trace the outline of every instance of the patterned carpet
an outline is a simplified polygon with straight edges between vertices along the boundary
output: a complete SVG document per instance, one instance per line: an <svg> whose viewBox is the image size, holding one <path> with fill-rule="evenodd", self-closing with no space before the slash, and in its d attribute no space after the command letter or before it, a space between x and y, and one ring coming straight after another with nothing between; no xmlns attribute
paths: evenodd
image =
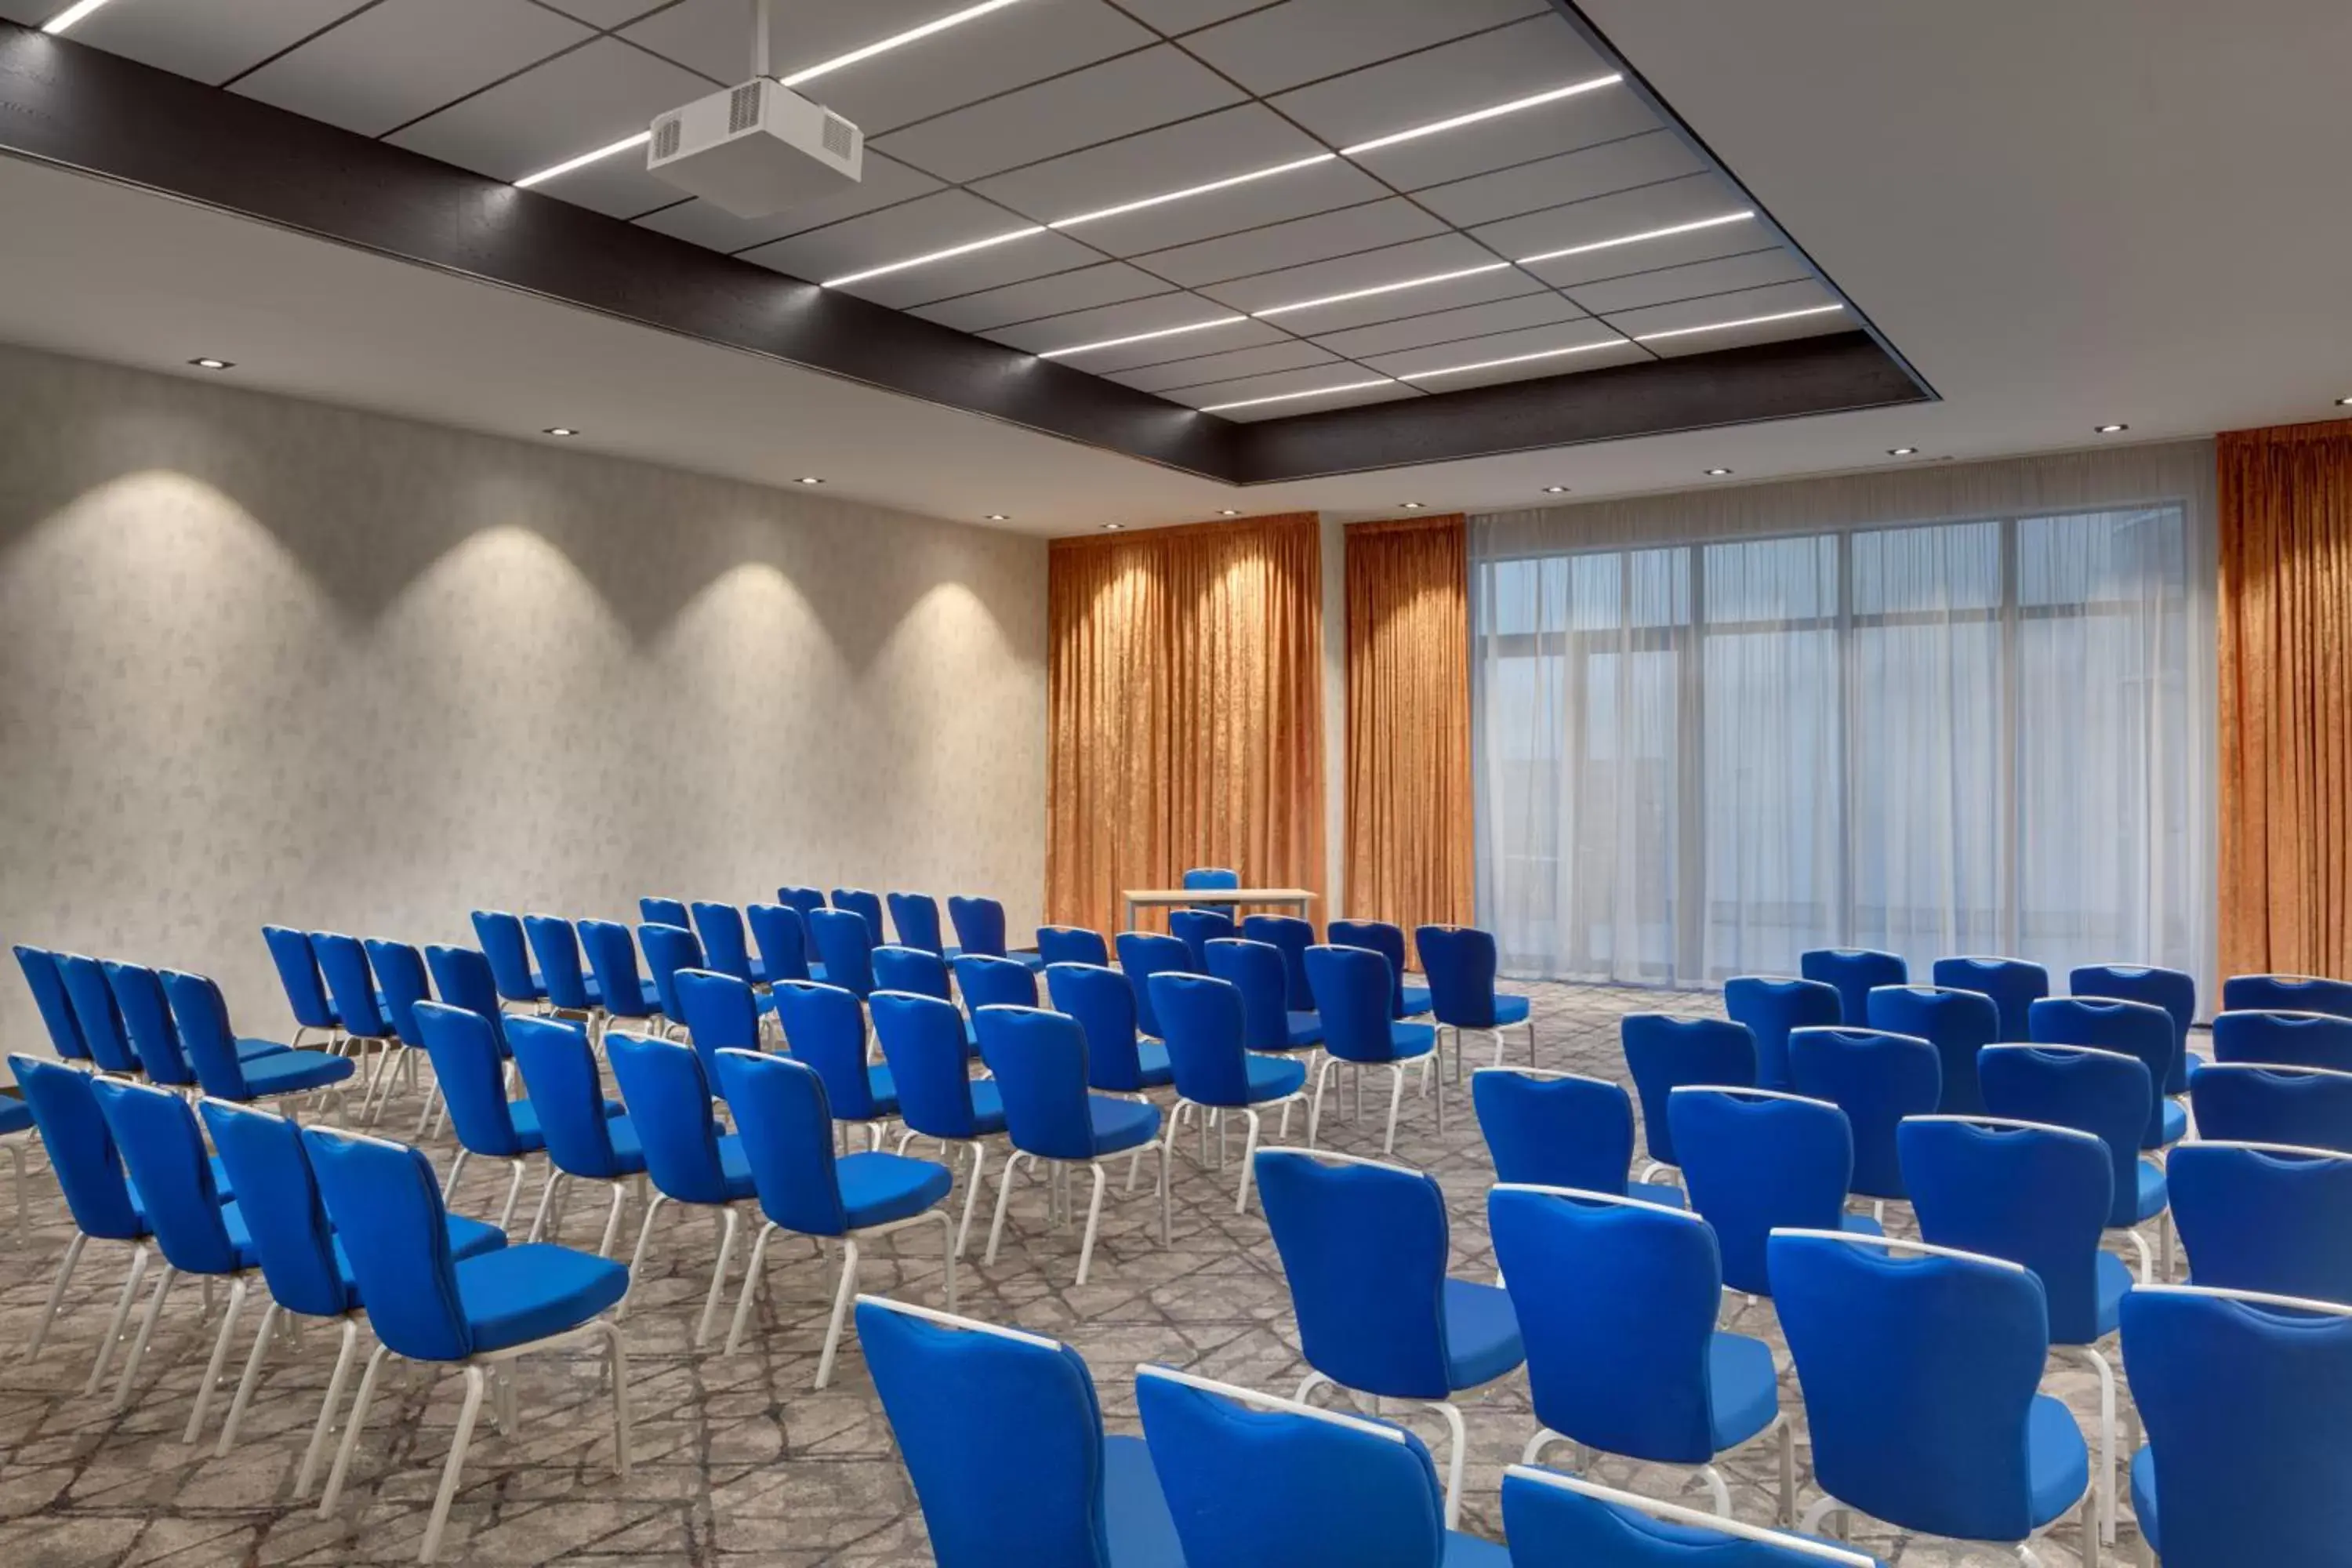
<svg viewBox="0 0 2352 1568"><path fill-rule="evenodd" d="M694 1353L689 1343L717 1243L715 1224L665 1217L626 1321L635 1418L633 1476L614 1477L608 1405L587 1352L520 1362L519 1433L479 1426L443 1544L443 1562L706 1564L756 1561L767 1568L929 1563L924 1527L851 1334L830 1389L811 1391L834 1279L809 1242L777 1242L743 1354ZM334 1335L314 1327L297 1349L274 1352L236 1450L213 1458L226 1386L196 1447L179 1441L213 1339L192 1289L174 1292L126 1412L79 1393L122 1276L123 1249L93 1245L41 1360L0 1359L0 1563L35 1565L398 1563L414 1560L461 1400L461 1378L393 1375L380 1392L335 1518L291 1498L292 1481L334 1358ZM1136 1433L1133 1367L1152 1361L1287 1394L1304 1374L1280 1268L1259 1212L1233 1213L1233 1174L1198 1169L1186 1134L1176 1167L1173 1246L1160 1248L1149 1179L1108 1203L1090 1283L1075 1288L1076 1229L1046 1230L1042 1187L1022 1184L998 1265L982 1268L983 1226L960 1274L965 1313L1068 1340L1089 1363L1112 1430ZM1396 1157L1436 1174L1450 1197L1456 1274L1492 1278L1483 1199L1493 1174L1465 1095L1455 1092L1441 1136L1431 1103L1407 1097ZM1627 1011L1714 1012L1715 997L1536 984L1538 1065L1624 1079L1615 1025ZM1463 1528L1498 1539L1498 1476L1534 1429L1523 1375L1464 1398L1471 1441ZM31 1245L1 1245L0 1344L27 1343L71 1229L45 1166L36 1158ZM943 1306L936 1232L922 1227L873 1248L862 1289ZM1865 1524L1854 1542L1901 1568L2012 1558L1999 1551L1910 1542ZM1770 1523L1776 1479L1769 1445L1727 1461L1738 1517ZM1381 1117L1369 1092L1363 1121L1326 1117L1328 1147L1377 1156ZM2054 1363L2046 1383L2094 1430L2097 1387L2088 1369ZM1659 1496L1676 1496L1677 1472L1603 1459L1598 1479ZM467 1173L455 1207L495 1219L505 1173L479 1164ZM604 1204L584 1192L572 1206L567 1238L593 1247ZM1744 1308L1726 1325L1779 1342L1769 1305ZM2072 1523L2037 1550L2050 1568L2078 1563ZM405 1133L419 1104L404 1090L383 1129ZM1444 1431L1434 1415L1407 1420L1435 1446ZM241 1327L230 1383L250 1342ZM439 1169L454 1144L433 1145Z"/></svg>

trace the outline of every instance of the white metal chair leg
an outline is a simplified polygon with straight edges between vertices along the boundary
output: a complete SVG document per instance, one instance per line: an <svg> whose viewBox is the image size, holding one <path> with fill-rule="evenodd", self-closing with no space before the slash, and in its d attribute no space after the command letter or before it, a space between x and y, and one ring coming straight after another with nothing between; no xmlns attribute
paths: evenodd
<svg viewBox="0 0 2352 1568"><path fill-rule="evenodd" d="M599 1258L610 1258L616 1241L627 1197L627 1187L625 1181L616 1180L610 1184L612 1194L607 1222L602 1236L597 1254Z"/></svg>
<svg viewBox="0 0 2352 1568"><path fill-rule="evenodd" d="M2112 1545L2116 1538L2116 1459L2117 1390L2114 1373L2104 1355L2094 1346L2066 1346L2089 1363L2097 1374L2100 1392L2100 1420L2095 1472L2098 1534L2103 1543Z"/></svg>
<svg viewBox="0 0 2352 1568"><path fill-rule="evenodd" d="M624 1479L631 1474L632 1424L628 1388L626 1347L625 1339L616 1324L605 1321L601 1325L607 1342L609 1367L614 1393L614 1409L615 1434L615 1472Z"/></svg>
<svg viewBox="0 0 2352 1568"><path fill-rule="evenodd" d="M649 1248L655 1220L667 1198L657 1192L650 1195L641 1220L639 1234L629 1263L629 1287L614 1308L614 1318L617 1321L625 1317L636 1283L640 1278Z"/></svg>
<svg viewBox="0 0 2352 1568"><path fill-rule="evenodd" d="M997 1260L1013 1187L1022 1162L1030 1157L1024 1152L1016 1150L1010 1154L999 1175L999 1190L984 1263L992 1267Z"/></svg>
<svg viewBox="0 0 2352 1568"><path fill-rule="evenodd" d="M1160 1240L1163 1249L1170 1246L1172 1230L1172 1205L1171 1177L1172 1170L1167 1152L1163 1150L1160 1162L1160 1192L1161 1227Z"/></svg>
<svg viewBox="0 0 2352 1568"><path fill-rule="evenodd" d="M1081 1286L1086 1284L1097 1233L1106 1184L1106 1173L1098 1161L1089 1164L1093 1179L1089 1206L1082 1241L1076 1283Z"/></svg>
<svg viewBox="0 0 2352 1568"><path fill-rule="evenodd" d="M816 1389L821 1390L829 1385L849 1304L855 1294L859 1258L859 1248L855 1237L841 1237L843 1255L838 1285L814 1384Z"/></svg>
<svg viewBox="0 0 2352 1568"><path fill-rule="evenodd" d="M1444 1526L1449 1531L1458 1528L1461 1493L1466 1459L1466 1429L1461 1412L1449 1402L1438 1401L1426 1404L1445 1418L1450 1433L1450 1449L1444 1505Z"/></svg>
<svg viewBox="0 0 2352 1568"><path fill-rule="evenodd" d="M142 1241L135 1247L127 1276L95 1358L89 1377L83 1390L84 1398L93 1395L98 1392L115 1349L125 1330L132 1305L152 1253L150 1244Z"/></svg>
<svg viewBox="0 0 2352 1568"><path fill-rule="evenodd" d="M968 1145L971 1153L971 1168L967 1179L967 1185L961 1223L955 1241L955 1255L960 1258L964 1255L978 1199L984 1184L985 1147L976 1139Z"/></svg>
<svg viewBox="0 0 2352 1568"><path fill-rule="evenodd" d="M499 1227L502 1232L510 1230L515 1210L519 1203L527 1167L522 1159L509 1161L510 1173L507 1194L499 1215ZM554 1183L551 1176L551 1186Z"/></svg>
<svg viewBox="0 0 2352 1568"><path fill-rule="evenodd" d="M769 1238L780 1229L772 1222L765 1222L756 1237L724 1351L729 1357L737 1353L747 1325L753 1299L761 1285L765 1247Z"/></svg>
<svg viewBox="0 0 2352 1568"><path fill-rule="evenodd" d="M740 1230L739 1214L731 1205L722 1208L722 1237L714 1265L712 1278L694 1340L694 1347L699 1351L707 1342L723 1296L724 1284Z"/></svg>
<svg viewBox="0 0 2352 1568"><path fill-rule="evenodd" d="M453 1206L457 1184L471 1152L460 1148L453 1159L449 1171L443 1182L443 1192L445 1205Z"/></svg>
<svg viewBox="0 0 2352 1568"><path fill-rule="evenodd" d="M1395 1140L1405 1080L1404 1066L1400 1063L1390 1063L1389 1067L1392 1080L1391 1093L1383 1147L1383 1155L1393 1155Z"/></svg>
<svg viewBox="0 0 2352 1568"><path fill-rule="evenodd" d="M42 1315L25 1353L25 1360L28 1363L37 1358L59 1310L64 1294L89 1239L87 1234L77 1229L67 1248Z"/></svg>
<svg viewBox="0 0 2352 1568"><path fill-rule="evenodd" d="M224 1370L236 1324L248 1292L248 1279L242 1274L231 1278L227 1304L203 1380L198 1388L188 1424L182 1439L184 1445L193 1445L197 1441L215 1389Z"/></svg>
<svg viewBox="0 0 2352 1568"><path fill-rule="evenodd" d="M30 1226L26 1168L20 1141L0 1144L0 1152L5 1152L12 1165L16 1203L18 1243L19 1247L28 1246L30 1241Z"/></svg>
<svg viewBox="0 0 2352 1568"><path fill-rule="evenodd" d="M1711 1463L1697 1468L1696 1479L1707 1485L1714 1510L1718 1518L1732 1518L1731 1500L1727 1485L1718 1468Z"/></svg>
<svg viewBox="0 0 2352 1568"><path fill-rule="evenodd" d="M1842 1510L1844 1506L1835 1498L1825 1493L1806 1510L1798 1526L1800 1534L1818 1534L1822 1521L1831 1512Z"/></svg>
<svg viewBox="0 0 2352 1568"><path fill-rule="evenodd" d="M1262 1119L1255 1108L1243 1108L1240 1112L1246 1121L1246 1132L1241 1161L1241 1169L1235 1208L1236 1214L1246 1214L1255 1155L1261 1137Z"/></svg>
<svg viewBox="0 0 2352 1568"><path fill-rule="evenodd" d="M297 1501L308 1494L322 1456L357 1346L359 1325L357 1318L346 1317L343 1321L339 1352L320 1411L295 1481L293 1496ZM221 1451L225 1453L232 1434L225 1431Z"/></svg>
<svg viewBox="0 0 2352 1568"><path fill-rule="evenodd" d="M137 1335L123 1365L116 1388L113 1404L118 1412L127 1407L131 1385L177 1273L167 1262L159 1276Z"/></svg>
<svg viewBox="0 0 2352 1568"><path fill-rule="evenodd" d="M1339 1059L1327 1055L1318 1066L1312 1099L1309 1109L1306 1147L1311 1150L1318 1146L1320 1120L1328 1077Z"/></svg>
<svg viewBox="0 0 2352 1568"><path fill-rule="evenodd" d="M370 1355L323 1493L318 1517L331 1519L337 1505L383 1364L390 1352L381 1343Z"/></svg>
<svg viewBox="0 0 2352 1568"><path fill-rule="evenodd" d="M484 1368L469 1365L464 1369L467 1391L419 1554L419 1563L431 1563L436 1558L460 1475L463 1460L485 1396L486 1373Z"/></svg>
<svg viewBox="0 0 2352 1568"><path fill-rule="evenodd" d="M528 1244L555 1239L549 1232L548 1226L560 1186L566 1178L562 1172L551 1169L526 1239Z"/></svg>

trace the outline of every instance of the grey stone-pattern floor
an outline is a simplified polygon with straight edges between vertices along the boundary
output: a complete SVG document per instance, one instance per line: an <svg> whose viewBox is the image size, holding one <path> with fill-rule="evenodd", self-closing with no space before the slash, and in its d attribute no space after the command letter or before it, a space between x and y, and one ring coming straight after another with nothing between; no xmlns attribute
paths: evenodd
<svg viewBox="0 0 2352 1568"><path fill-rule="evenodd" d="M478 1427L443 1546L443 1561L487 1563L866 1565L929 1563L923 1522L851 1332L831 1388L811 1389L835 1277L809 1242L779 1242L742 1354L690 1349L716 1242L714 1224L664 1219L626 1319L635 1415L633 1476L614 1477L608 1405L587 1352L520 1362L519 1433ZM127 1411L80 1393L126 1261L123 1249L92 1246L40 1361L21 1359L71 1228L45 1166L36 1158L31 1245L0 1242L0 1557L8 1568L61 1564L331 1564L413 1561L457 1415L462 1379L393 1376L372 1415L335 1518L289 1494L333 1359L333 1334L314 1328L297 1351L274 1353L236 1450L213 1458L226 1385L198 1447L179 1441L213 1340L192 1289L174 1293ZM982 1268L985 1209L960 1277L964 1313L1068 1340L1090 1363L1111 1429L1137 1433L1132 1369L1149 1361L1286 1394L1305 1373L1280 1266L1259 1212L1233 1213L1233 1172L1203 1172L1183 1155L1176 1163L1174 1244L1160 1248L1148 1173L1133 1197L1109 1201L1090 1283L1075 1287L1076 1229L1045 1230L1042 1186L1022 1184L999 1264ZM1493 1173L1465 1094L1455 1092L1442 1137L1430 1102L1407 1097L1396 1158L1436 1174L1450 1198L1456 1273L1492 1278L1483 1203ZM1616 1021L1625 1011L1716 1012L1716 997L1542 984L1521 987L1536 997L1538 1065L1624 1079ZM1464 1398L1471 1441L1463 1528L1499 1540L1498 1477L1535 1428L1523 1375ZM865 1265L863 1289L943 1306L936 1233L920 1228L878 1244ZM1903 1568L2008 1559L2003 1552L1906 1541L1864 1522L1854 1543ZM1769 1445L1727 1460L1738 1517L1769 1524L1777 1480ZM2054 1363L2045 1382L2095 1430L2097 1387L2088 1369ZM1678 1496L1679 1472L1603 1459L1597 1478L1659 1497ZM1377 1156L1381 1125L1369 1091L1363 1122L1327 1118L1327 1147ZM479 1166L467 1173L454 1207L495 1219L505 1173ZM583 1188L572 1207L566 1239L593 1247L604 1205ZM2038 1549L2050 1568L2079 1563L2072 1522ZM1780 1342L1768 1304L1742 1309L1727 1325ZM419 1101L404 1090L382 1127L398 1135L413 1127ZM1434 1447L1444 1437L1435 1416L1407 1418ZM442 1169L454 1144L430 1144ZM516 1226L538 1198L535 1176Z"/></svg>

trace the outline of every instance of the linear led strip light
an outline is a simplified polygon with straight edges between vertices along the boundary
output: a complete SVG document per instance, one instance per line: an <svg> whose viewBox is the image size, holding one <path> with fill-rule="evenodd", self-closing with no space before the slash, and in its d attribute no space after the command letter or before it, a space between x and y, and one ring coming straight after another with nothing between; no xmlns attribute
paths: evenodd
<svg viewBox="0 0 2352 1568"><path fill-rule="evenodd" d="M51 36L61 35L108 4L110 0L79 0L42 26L41 32Z"/></svg>

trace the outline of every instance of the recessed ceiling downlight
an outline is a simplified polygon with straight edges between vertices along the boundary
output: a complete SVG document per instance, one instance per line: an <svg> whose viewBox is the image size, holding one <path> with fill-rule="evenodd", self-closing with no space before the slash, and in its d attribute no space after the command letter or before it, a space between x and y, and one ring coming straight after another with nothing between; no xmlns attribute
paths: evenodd
<svg viewBox="0 0 2352 1568"><path fill-rule="evenodd" d="M562 438L576 437L580 432L573 427L554 426L544 428L543 434L551 437Z"/></svg>
<svg viewBox="0 0 2352 1568"><path fill-rule="evenodd" d="M2127 431L2129 427L2127 424L2120 423L2108 423L2095 426L2095 434L2109 435Z"/></svg>
<svg viewBox="0 0 2352 1568"><path fill-rule="evenodd" d="M210 371L221 371L235 367L233 362L207 356L194 358L187 362L191 366Z"/></svg>

